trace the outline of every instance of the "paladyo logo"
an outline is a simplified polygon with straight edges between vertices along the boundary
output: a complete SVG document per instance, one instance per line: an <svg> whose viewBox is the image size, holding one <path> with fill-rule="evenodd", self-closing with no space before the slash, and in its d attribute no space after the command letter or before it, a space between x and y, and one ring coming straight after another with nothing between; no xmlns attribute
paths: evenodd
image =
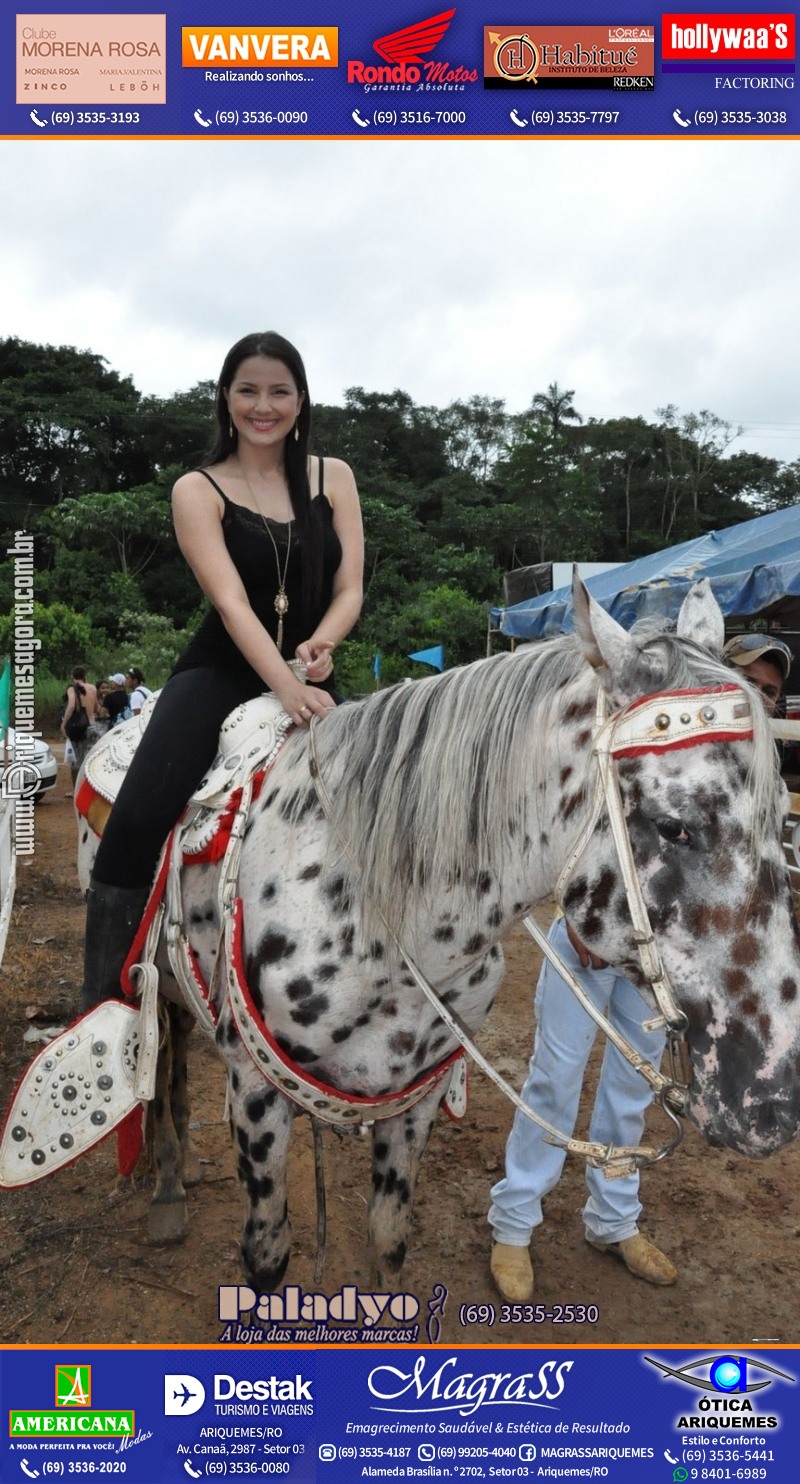
<svg viewBox="0 0 800 1484"><path fill-rule="evenodd" d="M478 71L460 66L453 67L449 62L426 59L446 34L455 13L454 8L380 38L373 43L374 50L386 65L373 65L355 60L348 60L347 81L362 84L365 92L384 91L463 91L465 84L478 82Z"/></svg>

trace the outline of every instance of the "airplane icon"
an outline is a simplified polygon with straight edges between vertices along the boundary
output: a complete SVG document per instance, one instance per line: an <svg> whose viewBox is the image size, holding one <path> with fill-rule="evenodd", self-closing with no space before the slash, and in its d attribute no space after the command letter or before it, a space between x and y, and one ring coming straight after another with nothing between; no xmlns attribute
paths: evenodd
<svg viewBox="0 0 800 1484"><path fill-rule="evenodd" d="M202 1382L196 1377L184 1374L167 1374L164 1380L164 1413L168 1416L188 1416L200 1410L205 1400L205 1389Z"/></svg>

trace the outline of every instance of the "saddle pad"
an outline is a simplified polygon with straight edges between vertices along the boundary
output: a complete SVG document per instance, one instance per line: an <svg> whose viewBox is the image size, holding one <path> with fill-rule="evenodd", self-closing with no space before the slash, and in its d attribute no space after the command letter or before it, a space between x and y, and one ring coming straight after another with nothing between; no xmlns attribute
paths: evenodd
<svg viewBox="0 0 800 1484"><path fill-rule="evenodd" d="M72 1162L122 1124L139 1101L134 1087L140 1046L140 1015L137 1007L109 1000L94 1008L42 1049L26 1069L7 1114L0 1142L0 1188L12 1188L30 1183Z"/></svg>

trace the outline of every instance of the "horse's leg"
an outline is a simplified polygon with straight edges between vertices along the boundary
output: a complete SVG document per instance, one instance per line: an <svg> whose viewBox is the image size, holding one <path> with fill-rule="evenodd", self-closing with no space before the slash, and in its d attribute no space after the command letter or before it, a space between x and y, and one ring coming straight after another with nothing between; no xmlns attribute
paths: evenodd
<svg viewBox="0 0 800 1484"><path fill-rule="evenodd" d="M246 1281L258 1292L269 1292L277 1287L284 1275L290 1256L291 1235L286 1196L286 1164L292 1119L292 1106L288 1099L263 1077L242 1045L227 1008L221 1018L217 1036L218 1047L227 1065L231 1131L237 1155L237 1170L246 1198L246 1212L241 1241L241 1258Z"/></svg>
<svg viewBox="0 0 800 1484"><path fill-rule="evenodd" d="M409 1238L417 1178L421 1159L447 1085L446 1080L402 1115L377 1122L373 1128L373 1152L372 1169L373 1191L369 1216L369 1239L374 1282L377 1292L396 1287L402 1273Z"/></svg>
<svg viewBox="0 0 800 1484"><path fill-rule="evenodd" d="M192 1142L189 1134L190 1104L188 1093L188 1041L195 1024L192 1013L178 1005L170 1004L169 1011L172 1048L172 1072L170 1098L172 1120L181 1150L183 1186L189 1188L201 1182L202 1174L199 1153Z"/></svg>
<svg viewBox="0 0 800 1484"><path fill-rule="evenodd" d="M148 1238L153 1244L164 1245L181 1242L185 1238L188 1222L184 1184L181 1139L173 1117L173 1087L176 1069L172 1017L171 1013L168 1018L168 1030L159 1051L155 1093L152 1105L153 1137L152 1146L156 1177L156 1184L148 1216ZM183 1106L188 1110L185 1098L186 1070L184 1066L177 1069L179 1081L183 1089ZM185 1033L179 1039L179 1051L185 1059Z"/></svg>

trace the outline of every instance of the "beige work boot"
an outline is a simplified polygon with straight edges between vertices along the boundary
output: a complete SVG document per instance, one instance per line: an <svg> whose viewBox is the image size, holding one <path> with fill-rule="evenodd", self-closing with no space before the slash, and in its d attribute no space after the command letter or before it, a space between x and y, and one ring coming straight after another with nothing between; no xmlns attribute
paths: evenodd
<svg viewBox="0 0 800 1484"><path fill-rule="evenodd" d="M587 1236L586 1239L590 1246L601 1252L610 1254L622 1261L631 1273L647 1282L657 1286L670 1286L676 1282L678 1275L677 1270L668 1257L642 1235L638 1233L617 1243L604 1243Z"/></svg>
<svg viewBox="0 0 800 1484"><path fill-rule="evenodd" d="M501 1295L510 1302L520 1304L532 1301L534 1290L534 1275L528 1248L495 1242L492 1247L490 1265L493 1279Z"/></svg>

